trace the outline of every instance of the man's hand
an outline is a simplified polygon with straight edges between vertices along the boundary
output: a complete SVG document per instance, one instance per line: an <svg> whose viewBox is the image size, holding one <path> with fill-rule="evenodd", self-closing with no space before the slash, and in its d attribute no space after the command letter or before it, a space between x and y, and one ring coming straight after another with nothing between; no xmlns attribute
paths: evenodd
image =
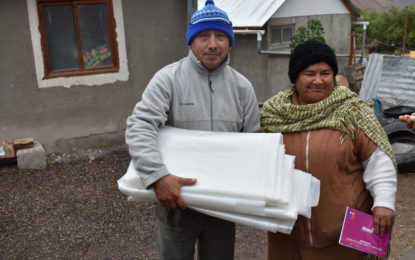
<svg viewBox="0 0 415 260"><path fill-rule="evenodd" d="M408 128L413 129L411 130L415 131L415 113L411 113L413 114L411 116L407 115L403 115L399 116L399 120L406 123Z"/></svg>
<svg viewBox="0 0 415 260"><path fill-rule="evenodd" d="M383 236L386 231L388 231L392 230L393 225L394 221L394 211L388 208L382 207L375 207L373 211L375 232L380 235Z"/></svg>
<svg viewBox="0 0 415 260"><path fill-rule="evenodd" d="M178 207L182 209L186 208L186 205L182 196L181 195L181 187L185 185L192 185L196 183L196 179L188 178L183 178L170 174L158 180L154 185L154 190L157 197L159 201L162 206L174 209Z"/></svg>

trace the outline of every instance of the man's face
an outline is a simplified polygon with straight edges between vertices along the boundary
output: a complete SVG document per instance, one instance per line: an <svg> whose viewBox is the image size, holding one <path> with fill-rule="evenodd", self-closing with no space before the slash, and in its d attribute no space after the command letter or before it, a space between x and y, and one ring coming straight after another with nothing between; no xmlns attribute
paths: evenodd
<svg viewBox="0 0 415 260"><path fill-rule="evenodd" d="M231 49L227 35L221 31L215 30L208 30L200 33L194 38L190 46L197 59L204 65L204 67L211 71L214 70L220 66L228 54Z"/></svg>

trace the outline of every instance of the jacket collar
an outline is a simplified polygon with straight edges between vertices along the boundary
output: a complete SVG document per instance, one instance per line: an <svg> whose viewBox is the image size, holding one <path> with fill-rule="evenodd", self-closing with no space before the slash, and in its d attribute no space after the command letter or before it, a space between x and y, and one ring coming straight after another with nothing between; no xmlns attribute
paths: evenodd
<svg viewBox="0 0 415 260"><path fill-rule="evenodd" d="M189 47L189 52L188 56L190 60L196 67L200 72L207 73L216 74L229 64L230 60L230 55L229 52L227 56L220 66L216 69L212 71L210 71L203 66L203 65L197 58L191 49Z"/></svg>

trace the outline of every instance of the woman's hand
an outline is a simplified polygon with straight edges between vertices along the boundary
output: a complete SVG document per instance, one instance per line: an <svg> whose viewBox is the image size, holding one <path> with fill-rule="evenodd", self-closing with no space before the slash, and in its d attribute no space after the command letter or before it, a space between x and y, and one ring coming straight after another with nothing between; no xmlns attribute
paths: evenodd
<svg viewBox="0 0 415 260"><path fill-rule="evenodd" d="M412 113L412 115L403 115L399 116L399 120L406 123L408 128L413 129L411 130L415 131L415 113Z"/></svg>
<svg viewBox="0 0 415 260"><path fill-rule="evenodd" d="M388 208L382 207L375 207L373 211L375 232L380 235L383 236L387 231L391 231L393 226L395 216L394 211Z"/></svg>

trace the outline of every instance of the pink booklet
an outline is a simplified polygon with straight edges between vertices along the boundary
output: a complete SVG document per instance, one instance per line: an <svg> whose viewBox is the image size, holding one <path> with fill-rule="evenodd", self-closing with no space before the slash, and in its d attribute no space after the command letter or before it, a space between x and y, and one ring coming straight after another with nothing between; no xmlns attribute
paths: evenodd
<svg viewBox="0 0 415 260"><path fill-rule="evenodd" d="M381 236L375 233L373 224L374 220L372 215L347 207L346 212L344 219L342 230L339 241L339 244L365 252L371 254L382 257L387 257L389 252L389 248L391 237L391 232L388 232Z"/></svg>

